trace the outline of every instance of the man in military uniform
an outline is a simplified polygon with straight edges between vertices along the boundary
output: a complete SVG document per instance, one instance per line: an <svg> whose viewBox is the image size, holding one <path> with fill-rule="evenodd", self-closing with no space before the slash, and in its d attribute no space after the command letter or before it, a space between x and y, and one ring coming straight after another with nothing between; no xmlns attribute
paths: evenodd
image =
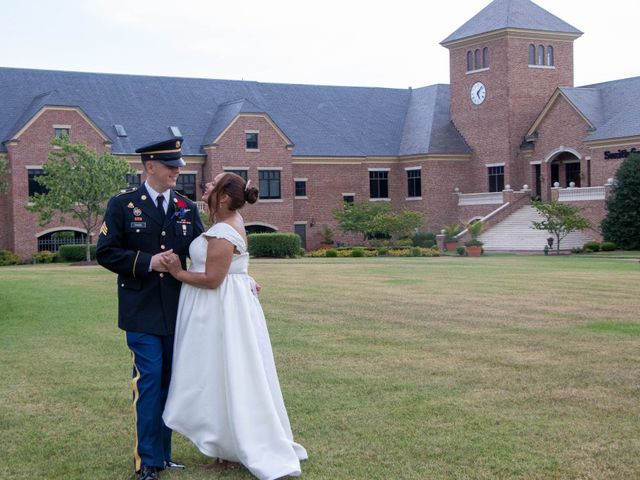
<svg viewBox="0 0 640 480"><path fill-rule="evenodd" d="M179 255L185 268L190 243L202 233L204 229L195 203L174 191L181 167L186 164L181 157L182 137L137 148L136 153L140 153L146 175L146 182L139 188L113 197L109 202L97 245L97 260L101 265L118 274L118 326L126 332L127 343L132 353L133 365L133 400L136 441L134 452L135 471L140 474L140 480L156 480L159 470L166 468L185 468L171 461L171 430L164 425L162 416L170 380L174 334L181 283L174 279L162 265L160 258L163 253L171 251Z"/></svg>

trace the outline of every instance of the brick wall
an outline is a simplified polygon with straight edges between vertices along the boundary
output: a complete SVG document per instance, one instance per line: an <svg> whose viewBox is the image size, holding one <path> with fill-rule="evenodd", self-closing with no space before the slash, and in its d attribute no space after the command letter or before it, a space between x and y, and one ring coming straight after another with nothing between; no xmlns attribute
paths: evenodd
<svg viewBox="0 0 640 480"><path fill-rule="evenodd" d="M263 116L259 115L240 116L220 138L216 147L208 149L207 159L203 169L205 182L210 181L226 167L230 168L247 169L248 177L257 188L259 186L258 169L279 169L281 176L281 201L259 200L255 205L246 205L241 212L247 225L254 223L271 225L278 230L293 231L293 198L294 194L293 173L291 158L291 151L287 147L288 142L279 134L277 128ZM258 132L259 151L247 151L245 131Z"/></svg>
<svg viewBox="0 0 640 480"><path fill-rule="evenodd" d="M555 68L530 68L528 57L528 47L532 40L503 36L496 39L454 48L450 50L451 104L452 120L474 152L471 175L475 180L472 191L481 192L487 191L487 175L486 164L505 163L505 185L509 184L514 188L521 188L524 183L528 183L528 165L519 158L520 146L527 131L547 101L558 86L571 86L573 82L573 41L545 41L544 46L553 45L555 54ZM467 73L466 51L488 47L490 54L490 65L488 70ZM480 105L474 105L469 98L470 87L479 80L486 85L486 100Z"/></svg>
<svg viewBox="0 0 640 480"><path fill-rule="evenodd" d="M0 250L13 250L13 212L11 202L12 195L11 184L11 175L10 160L7 155L2 155L0 158L7 160L8 166L8 170L7 175L4 180L7 182L7 192L3 193L0 193L0 211L6 212L6 217L0 230Z"/></svg>
<svg viewBox="0 0 640 480"><path fill-rule="evenodd" d="M551 163L556 157L555 153L571 150L576 152L580 158L581 186L605 184L598 182L594 183L593 174L593 158L591 163L592 173L591 182L588 176L587 157L592 155L591 150L584 142L585 137L589 134L588 125L585 121L561 95L554 103L537 129L538 137L535 143L535 148L532 159L541 161L541 169L542 177L541 186L543 199L550 199L551 179ZM536 180L529 176L529 185L533 185ZM564 178L564 170L560 168L561 182ZM565 186L562 182L561 186Z"/></svg>
<svg viewBox="0 0 640 480"><path fill-rule="evenodd" d="M55 216L51 223L45 226L39 226L36 215L28 212L25 208L28 202L28 175L27 166L42 166L47 160L48 153L54 148L49 144L54 135L54 125L70 125L70 138L72 142L83 142L91 148L101 152L108 148L104 145L104 140L88 122L77 111L68 109L47 109L31 123L19 137L18 141L10 142L7 146L12 169L11 180L11 194L12 204L9 210L10 221L7 227L11 232L8 237L13 244L11 249L26 261L37 251L37 239L39 232L52 228L69 226L82 228L81 224L68 218L65 224L58 222Z"/></svg>

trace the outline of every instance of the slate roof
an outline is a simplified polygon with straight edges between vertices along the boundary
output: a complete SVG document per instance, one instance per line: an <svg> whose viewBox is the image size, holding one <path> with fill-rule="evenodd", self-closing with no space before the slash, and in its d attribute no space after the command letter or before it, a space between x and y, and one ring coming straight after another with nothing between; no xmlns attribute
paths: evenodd
<svg viewBox="0 0 640 480"><path fill-rule="evenodd" d="M543 31L574 34L578 37L582 32L529 0L495 0L440 43L445 46L451 42L473 36L505 29L517 29Z"/></svg>
<svg viewBox="0 0 640 480"><path fill-rule="evenodd" d="M601 90L594 88L583 87L575 88L560 87L559 89L567 98L587 119L596 129L598 125L602 125L604 120L604 108L602 99Z"/></svg>
<svg viewBox="0 0 640 480"><path fill-rule="evenodd" d="M452 124L449 112L449 86L441 85L414 90L400 89L279 84L239 81L88 73L6 68L0 68L0 142L8 140L36 113L45 105L78 106L113 141L112 152L118 154L132 154L137 147L171 136L169 126L179 126L184 138L183 151L186 155L204 155L202 146L210 144L237 114L251 112L266 113L293 143L295 156L396 156L400 154L431 153L469 153L468 148ZM114 124L123 125L129 136L117 137Z"/></svg>
<svg viewBox="0 0 640 480"><path fill-rule="evenodd" d="M242 113L264 113L263 109L255 105L250 101L246 99L240 99L233 101L227 102L219 106L214 115L210 125L202 140L202 145L207 145L213 142L233 120L238 115Z"/></svg>
<svg viewBox="0 0 640 480"><path fill-rule="evenodd" d="M606 140L640 135L640 76L602 83L572 88L563 87L559 89L567 98L589 121L594 127L594 131L585 138L586 141Z"/></svg>
<svg viewBox="0 0 640 480"><path fill-rule="evenodd" d="M470 149L453 125L450 118L450 91L448 85L441 84L412 90L403 131L399 155L411 155L423 152L442 153L456 152L461 153L471 153Z"/></svg>

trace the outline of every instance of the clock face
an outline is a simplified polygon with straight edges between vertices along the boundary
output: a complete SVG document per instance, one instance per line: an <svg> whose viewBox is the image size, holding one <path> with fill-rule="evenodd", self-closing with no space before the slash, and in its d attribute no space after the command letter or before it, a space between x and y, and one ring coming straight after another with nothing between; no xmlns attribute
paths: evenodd
<svg viewBox="0 0 640 480"><path fill-rule="evenodd" d="M475 82L471 88L470 93L470 97L472 102L476 105L480 105L485 99L486 93L486 89L484 84L480 82Z"/></svg>

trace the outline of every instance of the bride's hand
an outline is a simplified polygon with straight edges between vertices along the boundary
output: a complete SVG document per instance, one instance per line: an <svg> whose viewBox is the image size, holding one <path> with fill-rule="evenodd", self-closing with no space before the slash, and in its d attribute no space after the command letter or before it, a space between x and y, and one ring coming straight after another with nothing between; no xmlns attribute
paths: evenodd
<svg viewBox="0 0 640 480"><path fill-rule="evenodd" d="M167 253L162 255L161 261L170 274L177 278L178 272L182 271L182 267L179 256L175 254L167 252Z"/></svg>

